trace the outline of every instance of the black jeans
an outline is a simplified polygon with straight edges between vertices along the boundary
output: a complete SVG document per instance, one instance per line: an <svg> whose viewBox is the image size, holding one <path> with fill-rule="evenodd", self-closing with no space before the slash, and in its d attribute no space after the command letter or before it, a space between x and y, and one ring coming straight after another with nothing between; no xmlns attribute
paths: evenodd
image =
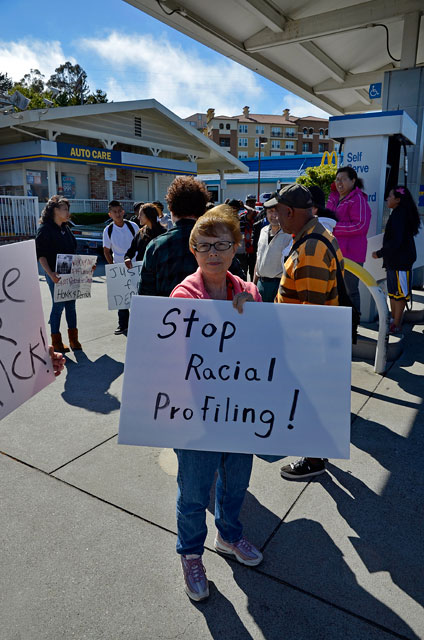
<svg viewBox="0 0 424 640"><path fill-rule="evenodd" d="M237 254L237 258L238 258L242 267L246 274L246 276L250 276L250 281L253 281L254 276L254 272L256 261L256 257L255 252L248 254L245 253Z"/></svg>
<svg viewBox="0 0 424 640"><path fill-rule="evenodd" d="M125 330L128 328L129 318L129 309L119 309L118 312L118 324L120 328Z"/></svg>

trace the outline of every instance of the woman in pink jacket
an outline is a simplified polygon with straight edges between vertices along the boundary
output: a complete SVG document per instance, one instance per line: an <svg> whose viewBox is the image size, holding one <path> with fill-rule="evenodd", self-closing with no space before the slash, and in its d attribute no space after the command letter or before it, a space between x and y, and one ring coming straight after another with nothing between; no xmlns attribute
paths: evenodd
<svg viewBox="0 0 424 640"><path fill-rule="evenodd" d="M371 210L369 206L367 196L363 191L363 181L359 179L355 170L349 166L338 168L335 181L336 191L331 191L326 207L336 213L338 221L334 228L333 233L337 239L343 256L361 265L365 262L367 247L367 234L371 218ZM347 290L356 308L360 311L359 280L349 272L345 270L345 279Z"/></svg>

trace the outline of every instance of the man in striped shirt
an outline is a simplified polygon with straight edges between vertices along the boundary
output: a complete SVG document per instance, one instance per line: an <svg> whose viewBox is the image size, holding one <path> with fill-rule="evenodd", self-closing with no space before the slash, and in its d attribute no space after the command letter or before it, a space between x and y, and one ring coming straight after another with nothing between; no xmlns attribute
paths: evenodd
<svg viewBox="0 0 424 640"><path fill-rule="evenodd" d="M343 258L337 240L325 228L314 215L312 210L313 204L309 189L299 184L294 184L285 187L263 205L269 210L276 210L282 231L293 236L293 247L283 266L283 271L275 302L282 303L332 305L338 305L337 276L337 264L334 255L324 242L315 237L307 238L311 234L319 234L332 243L343 273L344 265ZM318 458L302 458L294 463L281 467L280 474L285 480L309 478L325 472L325 461Z"/></svg>

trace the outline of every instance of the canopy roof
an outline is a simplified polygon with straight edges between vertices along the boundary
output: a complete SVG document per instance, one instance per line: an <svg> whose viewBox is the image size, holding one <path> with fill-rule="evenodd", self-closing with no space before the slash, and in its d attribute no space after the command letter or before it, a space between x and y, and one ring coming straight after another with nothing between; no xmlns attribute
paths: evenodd
<svg viewBox="0 0 424 640"><path fill-rule="evenodd" d="M166 157L196 162L198 174L220 171L245 173L249 170L245 165L154 99L134 101L105 103L88 105L32 110L6 115L0 115L0 136L1 144L11 144L36 139L40 139L68 142L78 140L81 144L111 148L115 142L139 148L139 152Z"/></svg>
<svg viewBox="0 0 424 640"><path fill-rule="evenodd" d="M424 64L424 21L420 19L424 11L424 0L374 0L366 2L358 0L214 0L125 0L126 2L277 83L333 115L381 109L381 100L369 98L368 88L371 84L383 81L384 71L397 68L408 68Z"/></svg>

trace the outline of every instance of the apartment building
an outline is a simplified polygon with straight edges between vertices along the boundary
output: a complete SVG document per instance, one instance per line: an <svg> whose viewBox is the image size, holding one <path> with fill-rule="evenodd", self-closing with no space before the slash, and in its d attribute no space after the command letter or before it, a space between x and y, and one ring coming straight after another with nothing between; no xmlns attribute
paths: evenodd
<svg viewBox="0 0 424 640"><path fill-rule="evenodd" d="M328 138L328 120L312 116L304 117L291 116L289 109L284 109L282 115L264 114L251 114L249 107L245 106L241 115L233 116L215 116L214 108L208 109L206 116L206 128L208 137L221 147L226 149L233 155L239 159L259 157L259 148L261 144L261 156L268 157L275 157L295 155L306 155L320 153L334 150L334 141Z"/></svg>

